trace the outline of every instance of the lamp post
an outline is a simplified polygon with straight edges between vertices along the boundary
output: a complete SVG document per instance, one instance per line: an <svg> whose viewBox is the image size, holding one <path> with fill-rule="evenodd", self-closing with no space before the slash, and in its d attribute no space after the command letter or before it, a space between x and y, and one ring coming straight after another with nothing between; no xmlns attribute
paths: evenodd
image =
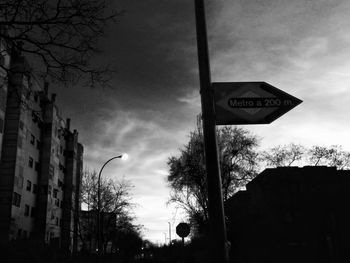
<svg viewBox="0 0 350 263"><path fill-rule="evenodd" d="M115 159L119 158L123 160L125 160L129 157L128 156L125 152L124 154L119 155L111 158L104 163L100 170L98 175L98 179L97 200L98 211L97 220L97 236L98 250L98 254L101 255L101 250L102 245L101 238L101 196L101 175L104 168L109 162Z"/></svg>
<svg viewBox="0 0 350 263"><path fill-rule="evenodd" d="M171 246L172 245L171 236L171 224L172 223L168 222L169 226L169 245Z"/></svg>

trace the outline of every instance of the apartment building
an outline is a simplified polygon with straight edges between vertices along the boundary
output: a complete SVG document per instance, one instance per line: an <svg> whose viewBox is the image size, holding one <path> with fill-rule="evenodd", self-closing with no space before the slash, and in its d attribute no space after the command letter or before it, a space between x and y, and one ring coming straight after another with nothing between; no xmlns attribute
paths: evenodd
<svg viewBox="0 0 350 263"><path fill-rule="evenodd" d="M49 95L47 82L43 87L29 75L30 69L24 56L13 50L10 64L11 72L7 78L3 78L1 85L8 88L1 92L1 113L0 117L3 121L0 165L0 240L6 243L10 240L28 238L35 239L71 251L76 250L77 218L80 205L79 201L80 181L83 159L83 147L78 141L78 132L70 129L70 119L64 120L56 104L56 94Z"/></svg>
<svg viewBox="0 0 350 263"><path fill-rule="evenodd" d="M5 69L3 68L8 68L10 64L10 56L7 51L8 50L6 42L1 39L0 40L0 150L2 147L3 136L4 122L5 115L7 96L7 73ZM1 157L1 150L0 152L0 159Z"/></svg>

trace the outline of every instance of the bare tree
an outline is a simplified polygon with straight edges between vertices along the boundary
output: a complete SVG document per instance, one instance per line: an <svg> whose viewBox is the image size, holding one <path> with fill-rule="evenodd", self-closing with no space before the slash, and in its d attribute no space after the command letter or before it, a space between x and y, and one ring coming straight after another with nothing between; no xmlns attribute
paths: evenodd
<svg viewBox="0 0 350 263"><path fill-rule="evenodd" d="M117 228L118 218L127 218L131 221L133 220L132 211L134 205L131 201L130 193L132 186L129 182L124 179L118 182L114 181L111 179L101 178L100 188L101 200L101 215L103 215L102 224L103 225L101 234L104 248L109 241L112 241L113 236L110 234ZM83 175L82 181L81 194L82 207L88 211L86 218L82 217L80 219L80 231L81 229L80 237L83 243L87 243L85 239L95 238L97 241L97 229L96 225L97 221L98 205L98 200L97 196L98 192L98 174L94 170L93 172L86 170Z"/></svg>
<svg viewBox="0 0 350 263"><path fill-rule="evenodd" d="M198 131L191 133L189 142L181 151L179 157L169 157L168 164L170 172L167 179L172 191L170 197L169 203L174 203L185 211L194 226L199 233L206 231L206 224L208 220L208 199L204 157L204 144L203 135L199 128ZM224 127L217 130L218 146L220 157L221 176L223 197L225 201L248 182L257 174L258 162L257 153L255 149L258 145L258 139L246 130L241 128Z"/></svg>
<svg viewBox="0 0 350 263"><path fill-rule="evenodd" d="M260 140L254 135L252 135L249 131L242 128L234 127L224 127L218 131L218 145L219 151L221 172L223 196L224 201L231 197L236 191L243 187L256 176L259 162L257 148Z"/></svg>
<svg viewBox="0 0 350 263"><path fill-rule="evenodd" d="M114 10L111 0L0 0L0 38L7 44L2 47L0 55L11 54L11 51L14 47L18 52L23 54L35 67L37 73L48 81L54 80L66 83L78 81L82 79L87 80L91 85L104 84L108 81L111 70L107 65L99 66L95 60L94 64L90 63L91 58L100 52L98 48L98 42L105 32L105 28L110 22L114 22L121 12ZM2 65L3 69L10 70Z"/></svg>
<svg viewBox="0 0 350 263"><path fill-rule="evenodd" d="M287 166L296 165L300 164L305 165L318 166L323 165L328 166L332 166L336 167L341 170L350 168L350 153L343 150L341 146L337 145L328 146L321 146L315 145L310 148L307 148L301 145L292 143L287 145L279 145L266 150L261 153L260 156L261 161L267 165L272 167Z"/></svg>
<svg viewBox="0 0 350 263"><path fill-rule="evenodd" d="M292 143L291 143L287 145L279 145L262 152L260 157L262 161L266 162L267 166L277 167L286 166L290 166L302 160L306 153L306 148L301 145Z"/></svg>
<svg viewBox="0 0 350 263"><path fill-rule="evenodd" d="M321 165L323 165L334 166L341 170L350 168L350 153L343 150L341 146L339 145L333 145L329 147L321 146L314 146L309 149L308 154L308 159L311 164L316 166Z"/></svg>

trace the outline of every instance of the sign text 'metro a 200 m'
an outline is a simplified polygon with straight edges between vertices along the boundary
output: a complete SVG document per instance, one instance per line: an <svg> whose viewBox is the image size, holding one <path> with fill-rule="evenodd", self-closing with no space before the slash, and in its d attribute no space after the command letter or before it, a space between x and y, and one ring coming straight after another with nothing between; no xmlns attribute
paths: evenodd
<svg viewBox="0 0 350 263"><path fill-rule="evenodd" d="M301 103L302 101L283 91L264 82L226 82L222 83L211 83L214 91L215 107L216 124L219 125L255 124L266 124L270 123L290 110Z"/></svg>
<svg viewBox="0 0 350 263"><path fill-rule="evenodd" d="M230 98L229 97L228 102L229 107L234 108L255 108L276 107L289 107L294 105L294 102L290 99L269 98L262 98L264 99L258 98Z"/></svg>

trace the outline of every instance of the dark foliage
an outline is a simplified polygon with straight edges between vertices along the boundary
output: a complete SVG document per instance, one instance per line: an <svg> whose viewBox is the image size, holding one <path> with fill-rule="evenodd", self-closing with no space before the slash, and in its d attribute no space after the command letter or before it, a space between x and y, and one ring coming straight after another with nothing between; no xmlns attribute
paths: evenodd
<svg viewBox="0 0 350 263"><path fill-rule="evenodd" d="M169 157L168 164L170 172L167 179L172 190L171 196L169 202L174 203L186 211L192 224L197 233L206 232L208 219L208 201L204 155L204 147L203 136L199 128L198 131L191 133L189 142L183 148L179 157ZM223 198L226 200L242 187L256 175L258 161L256 149L258 145L258 139L246 130L241 128L225 127L217 131L218 147L220 157L221 175Z"/></svg>
<svg viewBox="0 0 350 263"><path fill-rule="evenodd" d="M1 50L1 55L11 54L12 47L26 57L35 69L36 73L41 75L46 81L50 80L54 80L66 83L85 80L91 85L104 84L108 81L111 70L108 66L99 66L96 62L90 63L92 58L101 51L98 48L98 42L104 34L107 25L112 22L121 14L114 9L111 1L106 0L0 0L0 38L6 43ZM5 70L9 69L2 66ZM29 73L33 73L32 69Z"/></svg>

